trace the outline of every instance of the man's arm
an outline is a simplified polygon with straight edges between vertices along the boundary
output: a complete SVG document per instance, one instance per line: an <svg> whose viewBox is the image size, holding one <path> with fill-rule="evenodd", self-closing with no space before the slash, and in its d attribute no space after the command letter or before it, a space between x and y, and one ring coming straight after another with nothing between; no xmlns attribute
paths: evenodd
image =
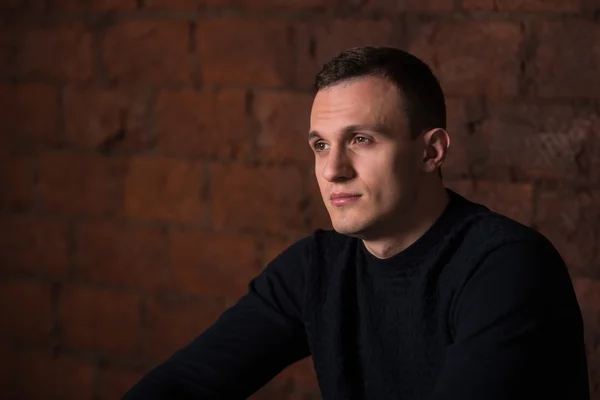
<svg viewBox="0 0 600 400"><path fill-rule="evenodd" d="M469 279L459 294L454 310L455 342L447 348L446 360L431 400L467 399L472 400L515 400L553 397L567 400L589 400L589 390L581 314L567 269L562 259L548 242L541 240L537 243L525 242L506 245L490 254Z"/></svg>
<svg viewBox="0 0 600 400"><path fill-rule="evenodd" d="M287 366L309 355L302 318L305 271L310 238L297 242L272 261L264 271L250 283L248 292L234 305L222 314L216 322L188 345L174 354L171 358L151 371L126 393L122 400L195 399L225 399L230 400L245 399L261 387Z"/></svg>

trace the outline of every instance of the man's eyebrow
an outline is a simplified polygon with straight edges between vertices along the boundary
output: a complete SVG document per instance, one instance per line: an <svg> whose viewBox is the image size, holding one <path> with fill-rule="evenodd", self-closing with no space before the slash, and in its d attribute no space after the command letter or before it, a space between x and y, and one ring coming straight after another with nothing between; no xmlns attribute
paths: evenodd
<svg viewBox="0 0 600 400"><path fill-rule="evenodd" d="M347 126L342 130L344 137L361 131L369 131L386 135L389 135L391 131L389 127L383 124L356 124ZM313 130L308 133L307 141L309 141L314 138L321 138L318 132Z"/></svg>
<svg viewBox="0 0 600 400"><path fill-rule="evenodd" d="M349 125L343 129L344 134L351 134L362 131L368 131L376 133L387 134L391 131L389 127L384 124L363 124Z"/></svg>
<svg viewBox="0 0 600 400"><path fill-rule="evenodd" d="M320 134L319 136L318 132L313 130L308 133L307 140L309 141L314 138L320 138Z"/></svg>

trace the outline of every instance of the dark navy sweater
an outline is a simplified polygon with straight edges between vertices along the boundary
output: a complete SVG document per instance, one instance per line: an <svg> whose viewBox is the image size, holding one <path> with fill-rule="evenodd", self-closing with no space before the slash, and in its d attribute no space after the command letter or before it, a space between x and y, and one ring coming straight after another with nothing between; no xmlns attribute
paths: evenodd
<svg viewBox="0 0 600 400"><path fill-rule="evenodd" d="M368 252L361 241L332 231L319 230L292 245L274 260L250 283L248 292L212 326L162 364L151 371L125 395L124 400L181 399L245 399L293 362L312 355L323 400L456 400L534 399L551 397L568 400L590 399L581 314L566 266L550 242L537 232L449 191L451 199L443 214L423 236L407 249L388 259L378 259Z"/></svg>

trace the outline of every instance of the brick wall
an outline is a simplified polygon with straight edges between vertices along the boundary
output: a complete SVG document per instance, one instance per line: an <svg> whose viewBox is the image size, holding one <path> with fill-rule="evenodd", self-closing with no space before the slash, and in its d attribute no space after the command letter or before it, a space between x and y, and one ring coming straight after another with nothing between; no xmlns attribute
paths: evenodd
<svg viewBox="0 0 600 400"><path fill-rule="evenodd" d="M315 228L329 226L311 171L311 154L304 140L311 100L310 85L319 65L342 48L363 44L387 44L409 49L432 64L447 93L453 147L444 172L449 187L548 234L569 263L585 318L594 400L600 398L600 27L597 21L600 4L593 0L93 0L3 0L0 18L0 354L0 397L10 399L116 399L147 370L204 329L243 292L248 281L286 245ZM317 399L318 391L310 364L305 361L288 369L253 397L257 399Z"/></svg>

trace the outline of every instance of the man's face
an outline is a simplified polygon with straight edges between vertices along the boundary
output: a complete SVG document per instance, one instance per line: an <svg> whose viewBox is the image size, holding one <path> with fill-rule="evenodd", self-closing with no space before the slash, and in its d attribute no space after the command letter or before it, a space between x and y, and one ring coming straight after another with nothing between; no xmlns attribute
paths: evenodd
<svg viewBox="0 0 600 400"><path fill-rule="evenodd" d="M414 199L420 174L419 159L422 155L422 150L418 148L418 141L411 140L399 90L390 82L380 77L364 77L359 79L340 83L320 91L316 94L311 111L309 143L315 154L315 171L321 194L332 221L333 228L340 233L373 239L394 231L394 225L410 212Z"/></svg>

